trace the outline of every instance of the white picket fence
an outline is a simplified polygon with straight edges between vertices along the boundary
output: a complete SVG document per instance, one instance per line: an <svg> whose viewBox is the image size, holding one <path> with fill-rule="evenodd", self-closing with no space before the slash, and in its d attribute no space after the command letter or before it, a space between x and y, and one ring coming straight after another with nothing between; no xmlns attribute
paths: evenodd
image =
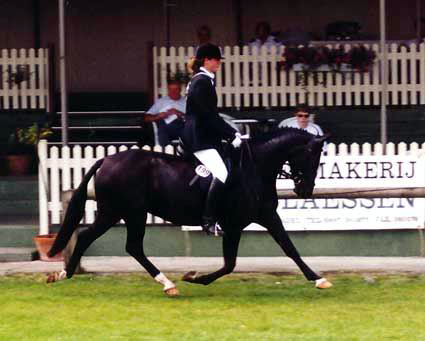
<svg viewBox="0 0 425 341"><path fill-rule="evenodd" d="M367 73L352 72L344 73L318 72L316 78L309 78L307 86L303 86L299 81L300 73L293 71L278 70L277 65L284 51L284 47L279 48L273 47L269 54L265 47L251 51L248 46L223 47L223 54L224 58L221 70L217 74L216 87L219 107L279 107L294 106L300 103L319 106L363 106L380 105L381 90L380 59L379 44L365 44L366 47L371 48L377 53L377 58L372 68ZM388 64L389 81L388 88L390 105L414 105L425 104L425 43L420 45L412 44L407 47L394 44L388 45ZM194 47L172 47L168 49L164 47L153 47L155 98L167 94L166 80L169 73L174 74L176 70L185 71L188 59L194 55ZM347 44L343 47L347 50L351 47Z"/></svg>
<svg viewBox="0 0 425 341"><path fill-rule="evenodd" d="M49 54L48 49L2 49L0 57L0 109L45 109L49 112L49 78L48 69ZM26 68L29 72L29 79L17 84L11 81L11 76L20 68Z"/></svg>
<svg viewBox="0 0 425 341"><path fill-rule="evenodd" d="M39 171L39 203L40 225L40 234L45 234L49 232L49 224L59 224L61 220L62 210L61 192L77 188L84 175L97 160L112 154L129 149L128 145L119 147L98 145L94 147L90 146L82 147L78 145L69 147L48 146L47 141L41 140L38 146L38 152L40 160ZM383 155L383 146L379 143L373 144L367 143L360 145L356 143L349 145L343 143L338 145L328 143L327 150L327 156L365 155ZM388 143L385 150L388 155L406 155L425 157L425 143L421 144L415 143L408 144L404 143ZM94 222L96 211L96 201L88 200L86 204L85 215L82 222L88 224ZM172 146L161 147L156 145L153 150L172 154L176 154L176 148ZM166 221L148 214L148 224L162 224ZM93 188L93 178L89 183L89 193ZM138 148L136 145L129 148ZM144 147L149 150L152 148Z"/></svg>
<svg viewBox="0 0 425 341"><path fill-rule="evenodd" d="M89 146L82 147L78 145L68 147L48 146L47 141L43 140L38 144L39 166L39 202L40 234L44 234L48 233L50 224L59 224L61 220L62 209L61 192L77 188L84 175L98 159L123 151L128 150L129 146L123 145L119 147L99 145L95 147ZM92 200L88 200L86 206L85 215L82 222L88 224L94 221L96 209L96 202ZM170 145L165 147L157 146L151 148L146 146L145 149L168 153L169 154L176 154L176 147ZM166 223L161 219L148 214L147 224L159 223L160 224ZM88 185L88 192L93 191L93 178ZM129 148L138 148L136 145Z"/></svg>

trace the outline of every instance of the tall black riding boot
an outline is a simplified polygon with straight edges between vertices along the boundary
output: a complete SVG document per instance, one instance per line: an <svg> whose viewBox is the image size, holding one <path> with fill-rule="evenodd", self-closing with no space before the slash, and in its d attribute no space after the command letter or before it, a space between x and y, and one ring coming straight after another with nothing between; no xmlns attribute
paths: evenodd
<svg viewBox="0 0 425 341"><path fill-rule="evenodd" d="M217 227L216 231L216 223L218 219L217 216L217 209L218 201L224 185L219 179L214 177L211 182L208 192L207 196L203 215L202 220L202 229L209 235L213 235L217 233L218 235L222 235L223 231Z"/></svg>

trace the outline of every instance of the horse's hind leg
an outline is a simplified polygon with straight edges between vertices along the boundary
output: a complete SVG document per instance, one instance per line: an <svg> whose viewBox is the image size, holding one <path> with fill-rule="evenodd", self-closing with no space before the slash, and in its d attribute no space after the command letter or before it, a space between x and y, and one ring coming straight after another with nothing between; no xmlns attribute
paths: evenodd
<svg viewBox="0 0 425 341"><path fill-rule="evenodd" d="M88 247L98 238L102 235L112 226L119 220L119 217L105 212L110 212L110 210L103 210L99 208L97 217L92 225L78 233L77 240L75 247L69 261L66 265L65 269L58 273L53 273L48 276L47 281L49 283L53 282L67 278L71 278L80 262L81 257Z"/></svg>
<svg viewBox="0 0 425 341"><path fill-rule="evenodd" d="M124 218L127 228L127 232L126 251L140 263L155 280L163 285L163 289L166 294L170 296L178 296L178 291L174 283L171 281L152 264L146 256L144 252L143 242L145 231L147 213L136 212L128 215Z"/></svg>
<svg viewBox="0 0 425 341"><path fill-rule="evenodd" d="M81 231L78 235L76 244L74 250L70 259L64 270L59 273L50 275L47 281L52 282L59 280L65 279L65 277L70 278L72 277L78 265L83 254L90 245L98 238L102 235L112 226L120 219L117 215L111 215L109 210L105 210L99 209L98 214L93 224L86 229Z"/></svg>
<svg viewBox="0 0 425 341"><path fill-rule="evenodd" d="M195 271L192 271L185 274L182 279L185 281L192 283L207 285L219 278L232 272L236 265L236 261L238 248L241 236L241 230L235 229L234 231L230 230L225 232L223 238L223 244L224 266L218 270L212 273L200 276L197 276Z"/></svg>

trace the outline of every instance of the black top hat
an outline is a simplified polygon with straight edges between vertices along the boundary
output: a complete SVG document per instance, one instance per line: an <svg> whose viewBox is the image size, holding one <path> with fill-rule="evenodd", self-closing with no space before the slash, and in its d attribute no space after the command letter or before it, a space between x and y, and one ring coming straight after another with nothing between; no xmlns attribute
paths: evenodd
<svg viewBox="0 0 425 341"><path fill-rule="evenodd" d="M199 47L196 52L196 59L201 59L205 58L212 59L223 59L222 55L221 57L221 52L219 47L210 43L207 43L200 46Z"/></svg>

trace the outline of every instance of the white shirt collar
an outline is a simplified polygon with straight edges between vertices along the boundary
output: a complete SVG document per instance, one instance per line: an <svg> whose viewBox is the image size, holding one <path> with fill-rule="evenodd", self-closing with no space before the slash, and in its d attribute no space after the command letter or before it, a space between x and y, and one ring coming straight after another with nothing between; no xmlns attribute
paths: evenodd
<svg viewBox="0 0 425 341"><path fill-rule="evenodd" d="M216 78L215 77L214 73L213 73L209 71L204 67L200 67L200 70L212 79Z"/></svg>
<svg viewBox="0 0 425 341"><path fill-rule="evenodd" d="M196 73L192 78L192 79L201 74L204 74L210 77L211 82L214 87L214 80L215 76L214 73L209 72L208 70L203 67L200 67L200 72ZM190 88L191 81L187 84L186 91L186 96L189 92L189 88Z"/></svg>

